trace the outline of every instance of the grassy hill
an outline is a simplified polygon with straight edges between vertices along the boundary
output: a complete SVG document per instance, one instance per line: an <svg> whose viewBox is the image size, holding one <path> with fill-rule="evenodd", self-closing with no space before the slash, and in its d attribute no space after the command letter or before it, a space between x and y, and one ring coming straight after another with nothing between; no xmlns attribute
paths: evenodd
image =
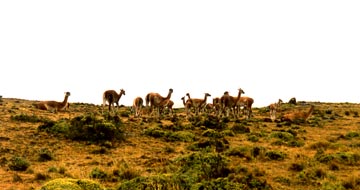
<svg viewBox="0 0 360 190"><path fill-rule="evenodd" d="M357 189L360 185L360 105L348 103L334 103L308 102L296 105L282 104L280 115L295 110L308 110L310 104L316 106L312 116L305 122L300 121L293 123L269 120L269 111L266 107L253 109L253 118L218 118L211 114L205 114L186 119L184 109L175 109L175 116L165 116L159 119L146 116L135 119L129 107L122 107L115 113L102 112L101 107L92 104L72 103L69 110L56 113L35 109L32 104L36 101L3 98L0 107L0 189L51 189L61 185L70 189L209 189L346 189Z"/></svg>

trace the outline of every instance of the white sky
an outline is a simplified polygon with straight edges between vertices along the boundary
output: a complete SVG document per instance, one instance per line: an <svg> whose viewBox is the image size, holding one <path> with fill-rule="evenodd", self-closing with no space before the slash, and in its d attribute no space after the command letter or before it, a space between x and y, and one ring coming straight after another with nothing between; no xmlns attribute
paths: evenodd
<svg viewBox="0 0 360 190"><path fill-rule="evenodd" d="M356 0L337 1L331 0L273 0L241 1L185 0L177 1L165 0L97 1L91 0L33 1L23 0L0 1L0 95L6 98L20 98L32 100L63 100L65 91L71 91L69 101L102 104L102 92L108 89L120 90L124 88L127 94L120 99L120 104L131 105L133 99L137 96L145 97L148 92L157 92L166 97L169 88L174 88L172 99L177 106L183 106L180 98L189 92L193 98L203 98L206 91L214 97L220 97L226 90L236 97L238 88L242 88L247 96L254 97L254 107L265 106L276 101L280 98L287 102L293 96L299 100L329 102L360 102L358 67L360 60L360 1Z"/></svg>

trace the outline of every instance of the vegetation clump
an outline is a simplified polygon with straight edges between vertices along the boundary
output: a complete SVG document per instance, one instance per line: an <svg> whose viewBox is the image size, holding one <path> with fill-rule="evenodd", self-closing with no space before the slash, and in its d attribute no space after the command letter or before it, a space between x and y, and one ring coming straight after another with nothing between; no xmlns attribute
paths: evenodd
<svg viewBox="0 0 360 190"><path fill-rule="evenodd" d="M46 122L38 127L38 131L45 131L49 133L61 135L73 140L86 141L99 143L100 142L112 141L117 140L121 141L125 139L124 134L122 127L122 121L116 118L99 119L94 116L86 115L82 116L78 116L70 120L60 120L57 122Z"/></svg>
<svg viewBox="0 0 360 190"><path fill-rule="evenodd" d="M59 178L47 182L39 189L42 190L107 190L103 186L96 182L92 180L86 179L79 179L63 178Z"/></svg>
<svg viewBox="0 0 360 190"><path fill-rule="evenodd" d="M10 163L8 165L9 169L15 171L26 171L30 165L30 163L25 159L21 157L15 156L10 159Z"/></svg>
<svg viewBox="0 0 360 190"><path fill-rule="evenodd" d="M30 115L21 113L22 114L12 115L10 118L11 120L25 122L37 123L38 122L47 122L48 120L49 119L42 118L38 116L33 114L34 115Z"/></svg>
<svg viewBox="0 0 360 190"><path fill-rule="evenodd" d="M232 131L238 134L250 133L250 128L246 126L244 125L246 124L240 123L235 123L231 128Z"/></svg>
<svg viewBox="0 0 360 190"><path fill-rule="evenodd" d="M157 126L155 127L151 127L145 130L144 133L145 135L150 136L156 138L161 138L165 140L165 141L172 142L176 141L185 142L191 142L195 140L195 136L193 133L186 131L178 131L172 132L174 131L168 131L164 130Z"/></svg>
<svg viewBox="0 0 360 190"><path fill-rule="evenodd" d="M44 149L40 149L39 152L39 156L38 161L43 162L53 160L54 157L51 151L46 148L42 148Z"/></svg>

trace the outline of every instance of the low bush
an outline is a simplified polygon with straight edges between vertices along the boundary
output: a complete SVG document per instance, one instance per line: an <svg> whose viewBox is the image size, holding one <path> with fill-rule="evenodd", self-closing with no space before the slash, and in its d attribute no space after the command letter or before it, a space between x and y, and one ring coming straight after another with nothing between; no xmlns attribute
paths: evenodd
<svg viewBox="0 0 360 190"><path fill-rule="evenodd" d="M52 153L52 152L45 148L41 149L39 151L39 156L38 161L42 162L49 161L54 159L54 157Z"/></svg>
<svg viewBox="0 0 360 190"><path fill-rule="evenodd" d="M103 186L96 182L92 180L84 179L79 179L63 178L59 178L47 182L39 189L42 190L58 190L62 189L71 190L107 190Z"/></svg>
<svg viewBox="0 0 360 190"><path fill-rule="evenodd" d="M44 118L39 117L36 115L29 115L25 114L21 113L23 114L13 115L11 116L10 119L15 121L28 122L34 123L41 122L45 122L49 120Z"/></svg>
<svg viewBox="0 0 360 190"><path fill-rule="evenodd" d="M10 159L10 163L8 165L9 169L15 171L26 171L30 165L30 163L28 161L21 157L15 156Z"/></svg>
<svg viewBox="0 0 360 190"><path fill-rule="evenodd" d="M86 115L78 116L70 120L60 120L57 122L48 121L38 127L38 131L43 131L54 134L61 135L67 138L74 140L93 142L97 143L116 140L123 141L125 137L124 136L124 132L122 128L123 125L121 121L118 117L109 117L106 119L99 119L94 116Z"/></svg>

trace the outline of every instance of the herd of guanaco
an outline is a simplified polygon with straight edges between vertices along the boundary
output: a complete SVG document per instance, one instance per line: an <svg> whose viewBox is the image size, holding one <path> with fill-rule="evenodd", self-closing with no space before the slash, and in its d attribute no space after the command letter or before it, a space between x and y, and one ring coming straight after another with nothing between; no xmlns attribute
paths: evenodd
<svg viewBox="0 0 360 190"><path fill-rule="evenodd" d="M181 99L184 106L187 118L191 115L190 113L192 110L196 116L201 112L206 112L210 113L213 112L218 115L224 115L229 116L231 111L232 116L237 117L240 113L245 114L246 118L250 118L252 115L252 105L254 101L253 98L241 95L246 93L239 87L237 96L231 96L227 90L221 97L214 97L212 103L207 103L207 98L212 96L208 93L205 93L204 98L191 98L189 93L186 93L187 101L184 95ZM168 109L170 114L172 115L174 102L170 99L173 92L173 88L170 88L166 97L162 96L158 93L152 92L148 93L145 97L145 102L141 96L136 97L133 101L132 109L134 112L135 117L140 117L143 113L143 109L145 106L150 109L150 114L155 114L158 116L163 113L164 109ZM69 108L68 97L70 96L70 92L65 92L65 96L63 102L53 101L41 101L33 104L36 108L53 112L65 110ZM114 90L106 90L103 95L102 111L108 102L108 110L111 111L111 107L119 106L119 101L125 93L125 89L120 89L119 94ZM312 104L307 112L298 111L299 110L284 114L281 117L281 121L287 121L292 122L299 119L306 120L310 117L314 109ZM270 118L273 122L277 119L276 115L283 102L280 98L276 103L273 103L268 106L270 114ZM289 103L296 103L296 99L292 98Z"/></svg>

